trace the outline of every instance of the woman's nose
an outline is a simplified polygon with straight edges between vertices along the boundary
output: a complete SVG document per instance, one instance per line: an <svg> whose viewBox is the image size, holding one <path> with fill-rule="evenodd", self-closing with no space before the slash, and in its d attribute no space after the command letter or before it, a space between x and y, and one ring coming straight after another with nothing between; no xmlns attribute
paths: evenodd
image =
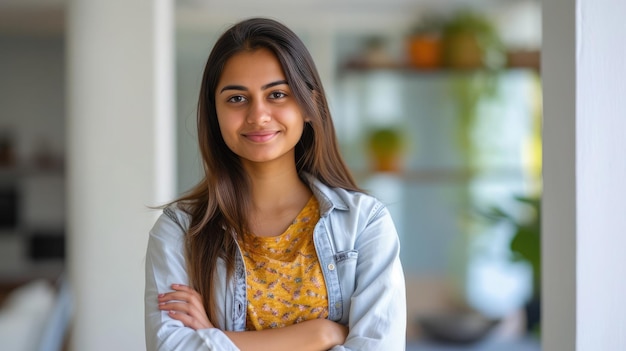
<svg viewBox="0 0 626 351"><path fill-rule="evenodd" d="M264 100L257 100L252 102L247 118L247 122L251 124L258 124L260 125L268 122L271 118L270 110Z"/></svg>

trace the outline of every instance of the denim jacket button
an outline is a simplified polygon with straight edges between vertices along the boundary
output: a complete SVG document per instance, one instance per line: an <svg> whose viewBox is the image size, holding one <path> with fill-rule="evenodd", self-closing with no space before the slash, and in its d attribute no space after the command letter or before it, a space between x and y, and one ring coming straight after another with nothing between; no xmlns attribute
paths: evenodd
<svg viewBox="0 0 626 351"><path fill-rule="evenodd" d="M327 265L329 266L327 266L329 270L333 271L335 269L335 265L331 263L329 264Z"/></svg>

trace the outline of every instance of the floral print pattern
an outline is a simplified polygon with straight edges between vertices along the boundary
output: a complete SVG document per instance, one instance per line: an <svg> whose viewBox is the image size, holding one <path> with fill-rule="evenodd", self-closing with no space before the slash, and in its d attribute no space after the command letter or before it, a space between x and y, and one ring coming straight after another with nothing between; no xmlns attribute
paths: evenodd
<svg viewBox="0 0 626 351"><path fill-rule="evenodd" d="M328 316L328 298L322 270L315 249L313 238L313 231L320 217L318 201L313 195L285 232L275 237L258 237L251 235L240 241L247 273L247 311L246 330L258 330L283 327L304 321Z"/></svg>

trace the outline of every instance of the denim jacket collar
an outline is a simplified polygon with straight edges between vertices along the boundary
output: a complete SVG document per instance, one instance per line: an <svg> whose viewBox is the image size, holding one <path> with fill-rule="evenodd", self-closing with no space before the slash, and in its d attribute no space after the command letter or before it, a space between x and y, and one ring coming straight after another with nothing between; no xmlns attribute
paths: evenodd
<svg viewBox="0 0 626 351"><path fill-rule="evenodd" d="M317 199L320 205L320 216L323 217L327 216L333 209L344 210L350 209L343 199L331 188L309 173L303 172L300 177L307 183Z"/></svg>

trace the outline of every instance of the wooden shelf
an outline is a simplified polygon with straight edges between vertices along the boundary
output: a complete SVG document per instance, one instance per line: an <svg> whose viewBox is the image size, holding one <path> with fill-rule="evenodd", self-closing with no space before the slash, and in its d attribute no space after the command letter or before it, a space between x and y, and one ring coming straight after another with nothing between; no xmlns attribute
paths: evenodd
<svg viewBox="0 0 626 351"><path fill-rule="evenodd" d="M507 51L507 64L500 69L477 68L473 69L462 69L447 67L441 67L433 69L420 68L404 63L369 64L362 62L349 62L340 67L339 72L358 71L373 71L382 70L412 72L428 74L439 73L458 73L485 72L504 70L526 69L540 72L540 51L536 50L524 51L516 51Z"/></svg>

